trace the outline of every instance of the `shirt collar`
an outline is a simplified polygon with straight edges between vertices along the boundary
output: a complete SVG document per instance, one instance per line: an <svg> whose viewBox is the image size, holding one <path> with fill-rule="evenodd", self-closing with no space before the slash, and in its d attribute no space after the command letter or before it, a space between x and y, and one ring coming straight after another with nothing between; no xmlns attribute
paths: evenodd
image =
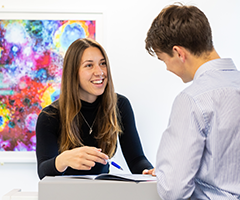
<svg viewBox="0 0 240 200"><path fill-rule="evenodd" d="M227 58L223 58L219 59L215 59L207 62L200 66L196 72L194 76L194 80L198 78L203 74L208 71L228 71L237 70L237 69L232 60L233 59Z"/></svg>

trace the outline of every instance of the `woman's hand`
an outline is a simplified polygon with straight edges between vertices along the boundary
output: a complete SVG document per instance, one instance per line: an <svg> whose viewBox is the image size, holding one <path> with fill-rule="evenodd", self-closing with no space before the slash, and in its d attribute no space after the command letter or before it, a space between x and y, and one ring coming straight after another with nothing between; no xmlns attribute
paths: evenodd
<svg viewBox="0 0 240 200"><path fill-rule="evenodd" d="M103 164L107 164L107 160L109 159L107 155L101 152L101 149L97 149L96 147L92 147L84 146L86 147L81 147L75 148L71 150L67 150L63 152L59 155L56 158L55 162L56 168L59 172L63 172L64 171L69 167L79 170L89 170L94 166L96 162Z"/></svg>
<svg viewBox="0 0 240 200"><path fill-rule="evenodd" d="M143 170L142 174L150 174L148 175L156 176L155 172L155 168L149 170L147 169Z"/></svg>

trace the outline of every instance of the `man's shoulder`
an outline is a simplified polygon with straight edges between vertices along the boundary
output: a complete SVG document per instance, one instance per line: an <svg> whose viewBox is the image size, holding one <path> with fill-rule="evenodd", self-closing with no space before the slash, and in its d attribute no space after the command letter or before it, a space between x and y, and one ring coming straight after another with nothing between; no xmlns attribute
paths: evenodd
<svg viewBox="0 0 240 200"><path fill-rule="evenodd" d="M185 88L182 92L183 93L187 95L193 97L191 98L195 98L203 94L213 90L214 89L214 85L216 85L219 83L213 83L214 81L214 79L212 79L206 76L202 76L192 82L189 86Z"/></svg>

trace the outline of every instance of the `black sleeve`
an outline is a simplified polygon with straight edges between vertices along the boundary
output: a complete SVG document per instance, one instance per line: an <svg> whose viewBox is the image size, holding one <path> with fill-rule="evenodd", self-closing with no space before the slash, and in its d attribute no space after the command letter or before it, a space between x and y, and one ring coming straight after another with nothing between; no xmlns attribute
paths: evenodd
<svg viewBox="0 0 240 200"><path fill-rule="evenodd" d="M119 139L122 151L129 168L132 173L137 174L141 174L144 169L152 169L153 167L151 164L144 155L140 140L135 123L135 120L133 111L130 103L128 99L122 95L118 95L118 106L121 118L122 124L123 133L119 136Z"/></svg>
<svg viewBox="0 0 240 200"><path fill-rule="evenodd" d="M53 176L63 174L59 172L58 172L55 166L55 160L58 155L58 145L59 123L59 118L57 114L57 110L54 108L50 106L48 106L39 114L36 126L36 151L37 161L38 175L41 180L44 176Z"/></svg>

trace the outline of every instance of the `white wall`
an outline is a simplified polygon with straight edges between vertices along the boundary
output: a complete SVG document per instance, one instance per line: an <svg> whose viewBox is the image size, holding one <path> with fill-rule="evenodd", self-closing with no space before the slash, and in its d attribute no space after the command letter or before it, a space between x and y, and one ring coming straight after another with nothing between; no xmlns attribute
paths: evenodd
<svg viewBox="0 0 240 200"><path fill-rule="evenodd" d="M73 0L43 0L39 1L25 0L1 0L0 5L0 11L6 9L37 9L41 10L48 9L70 10L74 9L85 10L96 10L104 12L104 41L103 45L106 49L110 59L111 67L116 91L127 96L131 101L135 114L137 125L145 153L151 162L155 165L155 158L157 149L162 133L167 125L172 103L175 97L181 90L187 86L176 76L165 70L165 65L156 59L148 55L144 47L144 41L148 30L153 19L155 18L162 8L174 2L169 0L123 0L119 1L107 0L93 0L89 1ZM194 4L204 11L208 18L212 27L214 44L221 57L231 57L240 70L240 53L239 49L240 43L240 25L239 21L240 17L240 0L193 0L191 1L181 1L188 4ZM36 171L36 164L5 164L0 166L0 198L9 191L14 188L19 188L25 191L37 191L38 178ZM127 173L127 167L121 156L121 152L118 151L115 160L121 164Z"/></svg>

